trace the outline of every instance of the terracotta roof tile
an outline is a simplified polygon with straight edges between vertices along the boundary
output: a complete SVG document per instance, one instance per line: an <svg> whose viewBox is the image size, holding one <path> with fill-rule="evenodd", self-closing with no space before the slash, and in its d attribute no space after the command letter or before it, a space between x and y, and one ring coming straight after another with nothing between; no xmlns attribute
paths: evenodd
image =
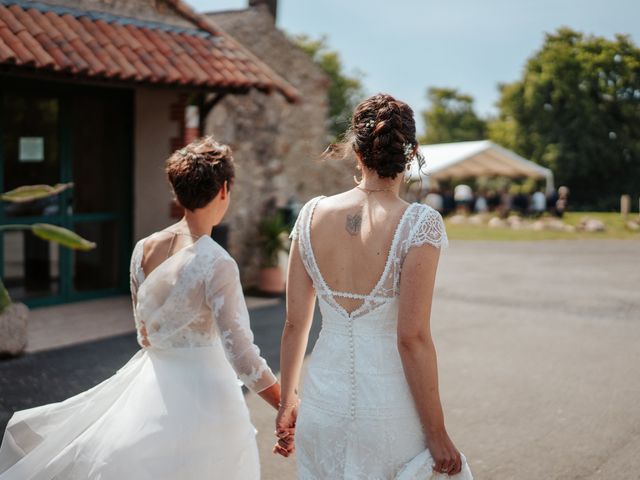
<svg viewBox="0 0 640 480"><path fill-rule="evenodd" d="M22 23L17 20L11 10L8 8L0 12L0 18L3 22L12 32L17 33L20 31L25 29L25 27Z"/></svg>
<svg viewBox="0 0 640 480"><path fill-rule="evenodd" d="M169 57L165 55L157 48L152 39L156 35L149 35L150 32L141 29L137 29L132 26L127 26L131 31L135 35L139 38L140 42L144 47L145 56L147 64L158 70L160 78L165 77L169 83L178 83L185 78L181 72L172 65Z"/></svg>
<svg viewBox="0 0 640 480"><path fill-rule="evenodd" d="M16 56L12 49L0 38L0 62L9 63L15 63L16 59Z"/></svg>
<svg viewBox="0 0 640 480"><path fill-rule="evenodd" d="M109 43L108 39L101 33L99 28L89 18L83 17L78 19L78 21L82 26L90 41L84 41L85 45L93 52L96 57L106 68L106 69L103 75L108 78L119 77L122 71L122 69L119 64L110 53L103 45L108 45Z"/></svg>
<svg viewBox="0 0 640 480"><path fill-rule="evenodd" d="M46 70L99 79L110 79L170 85L200 86L213 89L228 88L242 91L253 88L269 91L278 90L292 101L297 100L298 92L251 53L204 17L196 13L180 0L166 0L168 5L194 25L190 28L90 11L40 3L28 0L0 0L0 67L4 64L17 68Z"/></svg>
<svg viewBox="0 0 640 480"><path fill-rule="evenodd" d="M72 72L85 72L89 71L89 65L77 51L75 47L71 43L72 40L78 37L68 26L62 17L49 12L45 14L45 15L55 29L60 33L58 45L64 54L71 62L70 68Z"/></svg>
<svg viewBox="0 0 640 480"><path fill-rule="evenodd" d="M193 52L192 57L206 72L209 76L209 77L222 84L227 81L219 70L219 63L209 49L207 49L205 43L200 38L183 34L183 39L191 48Z"/></svg>
<svg viewBox="0 0 640 480"><path fill-rule="evenodd" d="M119 49L132 67L136 70L137 74L136 73L137 78L157 78L159 72L154 72L152 66L147 66L140 57L139 52L140 45L127 31L122 25L117 25L113 24L111 27L115 44ZM138 46L138 53L135 51Z"/></svg>
<svg viewBox="0 0 640 480"><path fill-rule="evenodd" d="M30 15L34 21L41 29L43 33L39 35L36 35L36 38L42 46L54 60L53 70L66 70L71 68L72 64L71 60L66 56L59 46L62 41L62 36L55 28L48 18L41 12L33 12L35 13Z"/></svg>
<svg viewBox="0 0 640 480"><path fill-rule="evenodd" d="M117 76L123 79L141 79L136 70L129 62L125 56L118 47L117 42L117 37L107 23L102 20L98 20L92 23L93 28L91 29L95 35L100 45L114 61L116 63L118 72Z"/></svg>
<svg viewBox="0 0 640 480"><path fill-rule="evenodd" d="M87 32L82 24L73 16L67 15L64 18L69 27L75 32L76 36L71 42L78 52L90 66L91 70L96 72L96 74L103 74L107 71L108 67L99 57L92 44L96 43L92 36Z"/></svg>
<svg viewBox="0 0 640 480"><path fill-rule="evenodd" d="M5 25L0 25L0 37L14 53L16 58L16 64L33 65L35 64L35 58L21 42L15 34Z"/></svg>

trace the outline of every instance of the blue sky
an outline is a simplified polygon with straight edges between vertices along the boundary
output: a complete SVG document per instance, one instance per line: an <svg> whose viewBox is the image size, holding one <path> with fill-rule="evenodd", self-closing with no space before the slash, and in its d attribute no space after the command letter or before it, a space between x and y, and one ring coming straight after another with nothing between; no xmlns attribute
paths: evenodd
<svg viewBox="0 0 640 480"><path fill-rule="evenodd" d="M278 26L290 33L305 33L315 37L326 34L331 47L340 52L347 69L363 71L367 93L387 92L409 103L417 113L428 105L425 96L428 86L455 87L474 96L477 110L483 115L495 112L494 104L498 97L496 86L499 82L509 82L518 78L527 59L543 42L544 34L563 26L612 38L615 33L628 33L637 44L640 40L640 0L394 0L279 0ZM205 11L244 8L248 0L187 0L196 10Z"/></svg>

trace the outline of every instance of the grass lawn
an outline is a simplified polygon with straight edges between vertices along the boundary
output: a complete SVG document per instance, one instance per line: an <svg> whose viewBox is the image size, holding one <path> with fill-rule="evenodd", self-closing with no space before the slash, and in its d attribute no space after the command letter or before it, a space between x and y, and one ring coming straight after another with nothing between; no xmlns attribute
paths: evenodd
<svg viewBox="0 0 640 480"><path fill-rule="evenodd" d="M447 233L450 240L477 240L500 241L528 241L561 239L562 240L585 239L619 239L640 240L640 232L634 232L626 228L620 214L607 212L567 212L562 220L567 224L577 226L582 218L586 216L600 220L606 225L606 232L567 232L546 230L538 231L527 229L515 230L508 228L492 228L485 225L479 226L466 224L456 225L446 222ZM637 214L630 214L630 219L637 218Z"/></svg>

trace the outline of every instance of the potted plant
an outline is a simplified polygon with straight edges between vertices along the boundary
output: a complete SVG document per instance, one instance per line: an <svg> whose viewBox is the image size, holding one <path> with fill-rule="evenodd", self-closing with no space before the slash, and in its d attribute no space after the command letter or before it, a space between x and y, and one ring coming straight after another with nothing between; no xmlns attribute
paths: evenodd
<svg viewBox="0 0 640 480"><path fill-rule="evenodd" d="M25 349L27 342L27 331L28 309L23 303L13 302L1 279L0 280L0 356L13 356L21 354ZM40 223L33 224L10 224L0 225L0 232L12 230L27 230L46 241L52 241L71 249L87 251L95 248L96 244L85 239L70 230L52 224ZM39 185L20 187L0 195L0 200L15 203L24 203L56 195L72 186L72 184L60 184L55 186Z"/></svg>
<svg viewBox="0 0 640 480"><path fill-rule="evenodd" d="M282 294L285 290L285 284L284 275L282 269L279 265L279 253L287 250L288 236L288 228L281 213L275 213L263 219L259 226L259 243L261 250L261 268L259 274L258 287L260 291L271 294Z"/></svg>

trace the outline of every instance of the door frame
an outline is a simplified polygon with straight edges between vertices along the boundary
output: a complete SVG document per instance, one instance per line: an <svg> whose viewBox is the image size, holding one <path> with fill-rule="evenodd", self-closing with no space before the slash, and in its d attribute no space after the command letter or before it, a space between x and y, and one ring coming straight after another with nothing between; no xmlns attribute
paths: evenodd
<svg viewBox="0 0 640 480"><path fill-rule="evenodd" d="M129 97L126 102L127 110L123 116L127 147L126 157L122 159L125 174L121 181L119 190L113 194L125 196L122 210L96 213L68 213L72 192L65 191L58 195L58 214L52 215L13 217L5 217L4 208L0 208L0 224L29 224L41 222L51 223L73 230L76 223L101 222L112 220L119 222L120 234L118 239L120 252L118 260L120 267L116 287L82 292L73 289L74 252L59 245L59 273L57 293L50 295L23 300L18 300L31 307L37 307L105 297L127 293L129 289L129 258L132 245L133 178L134 132L134 89L97 87L70 83L45 82L17 77L0 77L0 103L2 96L12 92L37 93L43 96L55 96L59 103L59 156L60 162L59 183L73 182L73 163L72 150L73 138L71 100L74 94L80 90L95 95L120 93ZM0 115L0 191L5 191L5 166L2 148L4 121ZM0 233L0 278L4 277L4 235Z"/></svg>

